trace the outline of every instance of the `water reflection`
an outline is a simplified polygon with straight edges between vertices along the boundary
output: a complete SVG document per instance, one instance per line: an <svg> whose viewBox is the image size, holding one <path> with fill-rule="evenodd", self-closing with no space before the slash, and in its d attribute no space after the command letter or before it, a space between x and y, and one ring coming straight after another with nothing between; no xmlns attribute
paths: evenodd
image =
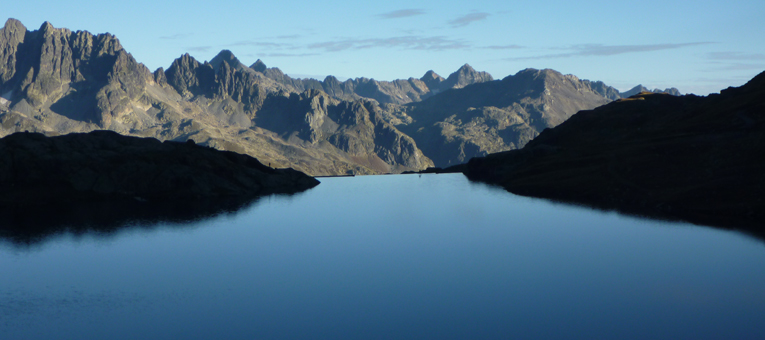
<svg viewBox="0 0 765 340"><path fill-rule="evenodd" d="M53 238L34 251L13 249L13 245L0 244L0 337L4 339L220 339L597 339L601 338L642 339L706 338L765 339L765 329L759 327L765 316L765 249L760 242L726 232L682 224L672 225L566 206L556 206L545 200L518 196L480 184L475 185L456 175L362 176L351 178L328 178L319 186L300 195L262 198L247 207L222 211L214 218L166 229L162 223L138 227L116 227L121 233L110 239L89 236L101 231L86 231L82 241L68 236Z"/></svg>
<svg viewBox="0 0 765 340"><path fill-rule="evenodd" d="M6 241L17 247L27 247L39 245L57 236L65 234L82 235L96 235L102 237L108 237L128 229L152 230L160 227L186 228L195 226L206 220L222 216L233 217L243 211L256 206L265 198L274 197L281 199L289 199L302 193L278 194L237 199L199 200L158 202L118 201L91 202L87 204L69 204L21 209L0 209L3 220L0 224L0 241Z"/></svg>
<svg viewBox="0 0 765 340"><path fill-rule="evenodd" d="M512 192L499 185L468 178L471 186L490 188L494 192L500 192L535 198L562 205L583 208L606 213L615 212L622 215L643 219L675 223L690 223L696 225L737 232L756 239L765 243L765 230L762 224L754 223L745 215L741 219L731 218L720 218L716 216L706 214L702 211L688 212L664 211L655 209L649 206L623 204L619 205L614 204L608 205L598 201L576 200L543 197Z"/></svg>

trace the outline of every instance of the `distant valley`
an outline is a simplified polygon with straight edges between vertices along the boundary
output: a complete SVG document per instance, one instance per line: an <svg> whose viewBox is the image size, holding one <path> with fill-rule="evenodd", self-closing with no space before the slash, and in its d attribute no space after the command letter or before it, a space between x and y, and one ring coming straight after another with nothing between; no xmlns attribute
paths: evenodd
<svg viewBox="0 0 765 340"><path fill-rule="evenodd" d="M19 21L10 18L0 32L0 137L19 131L39 132L50 136L103 129L126 135L177 141L194 140L197 144L250 155L273 167L290 167L312 175L377 174L421 170L434 166L443 167L467 162L472 157L521 148L545 129L557 126L580 110L588 110L645 90L641 85L623 93L601 82L584 80L552 70L527 69L499 80L466 64L445 78L429 70L423 77L386 81L358 78L341 81L330 75L323 80L293 78L259 60L247 67L226 49L208 62L201 62L186 54L173 61L167 69L160 68L152 72L132 57L113 35L56 28L46 22L37 30L30 31ZM681 94L674 88L661 91L676 95Z"/></svg>

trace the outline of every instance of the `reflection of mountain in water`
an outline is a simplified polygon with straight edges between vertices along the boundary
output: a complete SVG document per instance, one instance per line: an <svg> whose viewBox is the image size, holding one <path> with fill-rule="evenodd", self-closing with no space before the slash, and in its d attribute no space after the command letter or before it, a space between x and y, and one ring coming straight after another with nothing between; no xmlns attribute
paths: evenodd
<svg viewBox="0 0 765 340"><path fill-rule="evenodd" d="M0 209L4 221L0 226L0 240L4 240L19 246L40 244L61 233L108 235L131 229L149 230L162 227L185 228L202 221L224 215L237 214L258 204L264 196L252 198L180 201L149 203L132 200L88 203L87 205L79 204L62 205L47 207L42 214L39 208L19 209ZM279 194L273 196L281 198L290 197L294 194Z"/></svg>
<svg viewBox="0 0 765 340"><path fill-rule="evenodd" d="M690 223L700 227L706 227L723 230L731 232L736 232L765 243L765 231L760 230L759 225L745 224L740 221L735 221L738 223L721 223L719 220L711 219L704 220L700 219L691 220L664 212L658 211L650 207L642 207L638 205L612 206L598 203L594 201L585 201L572 199L548 198L532 195L520 195L540 200L550 202L557 205L570 206L600 212L604 214L613 213L643 220L650 220L668 222L668 226L673 226L673 223ZM505 194L512 191L494 183L476 178L469 178L471 186L481 187L496 192L501 192Z"/></svg>

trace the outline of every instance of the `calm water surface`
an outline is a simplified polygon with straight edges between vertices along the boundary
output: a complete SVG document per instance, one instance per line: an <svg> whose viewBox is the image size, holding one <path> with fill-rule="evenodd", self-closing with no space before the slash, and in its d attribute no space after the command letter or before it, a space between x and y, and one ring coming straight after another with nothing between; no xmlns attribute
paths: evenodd
<svg viewBox="0 0 765 340"><path fill-rule="evenodd" d="M466 339L556 338L561 339L617 338L622 339L765 339L765 242L741 234L685 224L650 221L514 195L501 190L467 181L461 174L323 178L321 185L297 196L270 196L238 212L185 224L162 224L149 228L134 225L109 234L62 234L28 246L0 240L0 339Z"/></svg>

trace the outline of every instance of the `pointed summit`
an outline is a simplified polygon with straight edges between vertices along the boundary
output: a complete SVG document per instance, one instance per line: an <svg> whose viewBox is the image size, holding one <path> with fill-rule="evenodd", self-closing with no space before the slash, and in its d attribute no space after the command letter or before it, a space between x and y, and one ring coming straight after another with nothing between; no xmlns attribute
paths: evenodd
<svg viewBox="0 0 765 340"><path fill-rule="evenodd" d="M467 63L464 64L464 65L460 67L457 72L477 72Z"/></svg>
<svg viewBox="0 0 765 340"><path fill-rule="evenodd" d="M183 97L189 97L193 95L206 94L211 94L215 79L215 71L210 63L201 64L193 57L186 53L179 58L175 59L171 65L165 72L168 84L175 88ZM222 57L219 65L222 64Z"/></svg>
<svg viewBox="0 0 765 340"><path fill-rule="evenodd" d="M44 32L54 29L53 25L50 22L46 21L40 26L39 31Z"/></svg>
<svg viewBox="0 0 765 340"><path fill-rule="evenodd" d="M466 63L455 72L450 75L441 85L444 89L453 88L461 88L472 84L492 81L493 77L486 72L478 72Z"/></svg>
<svg viewBox="0 0 765 340"><path fill-rule="evenodd" d="M250 68L256 71L261 73L265 73L267 67L264 62L262 62L259 58L255 63L250 66Z"/></svg>
<svg viewBox="0 0 765 340"><path fill-rule="evenodd" d="M4 31L5 29L6 34L11 31L26 31L26 27L18 20L13 18L9 18L6 22L3 28Z"/></svg>
<svg viewBox="0 0 765 340"><path fill-rule="evenodd" d="M425 73L425 75L420 79L424 81L434 79L438 80L442 80L446 79L436 73L432 70L430 70Z"/></svg>
<svg viewBox="0 0 765 340"><path fill-rule="evenodd" d="M424 82L428 88L432 90L434 89L438 89L440 85L445 79L436 73L432 70L428 70L425 74L420 80Z"/></svg>
<svg viewBox="0 0 765 340"><path fill-rule="evenodd" d="M627 91L619 93L623 98L627 98L640 93L642 92L646 92L646 91L650 92L650 90L642 85L643 84L640 84Z"/></svg>
<svg viewBox="0 0 765 340"><path fill-rule="evenodd" d="M8 19L2 29L0 29L0 57L0 85L1 85L13 78L17 71L16 60L16 54L20 46L24 41L27 30L21 22L15 19Z"/></svg>
<svg viewBox="0 0 765 340"><path fill-rule="evenodd" d="M655 88L651 90L640 84L627 91L619 93L622 98L628 98L637 94L644 92L658 93L662 93L669 94L675 96L679 96L683 94L676 88L667 88L663 90L659 88Z"/></svg>
<svg viewBox="0 0 765 340"><path fill-rule="evenodd" d="M233 69L240 70L246 68L234 55L230 50L223 50L217 54L210 62L214 70L218 70L223 61L229 64Z"/></svg>

